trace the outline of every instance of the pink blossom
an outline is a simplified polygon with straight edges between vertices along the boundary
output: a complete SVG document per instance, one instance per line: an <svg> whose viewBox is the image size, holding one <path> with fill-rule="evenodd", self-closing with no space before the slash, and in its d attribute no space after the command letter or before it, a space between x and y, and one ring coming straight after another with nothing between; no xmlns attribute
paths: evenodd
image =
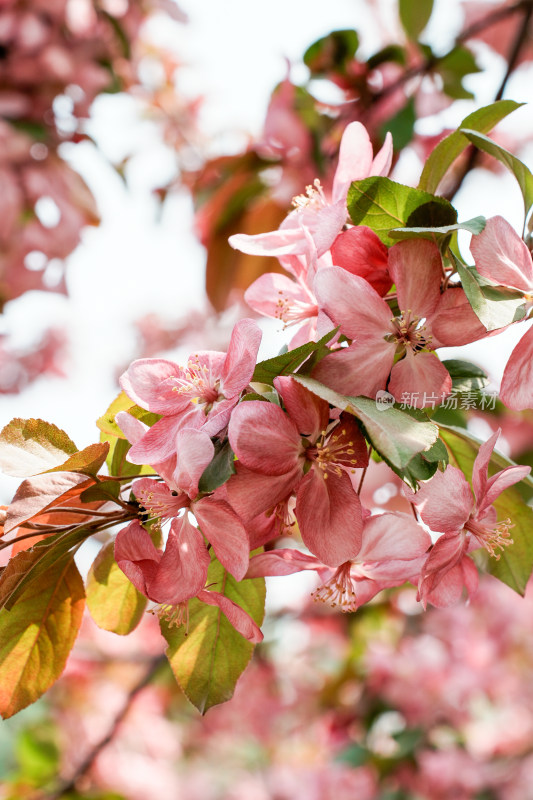
<svg viewBox="0 0 533 800"><path fill-rule="evenodd" d="M482 233L472 238L470 247L478 272L495 283L517 289L523 292L529 306L533 300L533 263L530 251L508 222L499 215L488 220ZM514 410L523 410L533 407L533 328L530 328L515 347L505 369L502 381L500 396L505 405Z"/></svg>
<svg viewBox="0 0 533 800"><path fill-rule="evenodd" d="M488 467L494 447L500 433L499 429L488 441L481 445L473 465L472 480L473 496L469 485L462 472L455 467L449 465L443 473L439 471L415 493L409 493L408 498L418 509L422 520L434 531L443 533L432 548L422 571L419 584L419 597L425 606L428 601L437 606L447 606L457 602L465 585L470 596L477 587L477 569L466 553L483 546L494 558L499 558L497 551L512 543L510 536L511 519L498 522L493 503L503 491L528 475L531 468L527 466L509 466L489 478Z"/></svg>
<svg viewBox="0 0 533 800"><path fill-rule="evenodd" d="M320 270L315 279L315 291L320 306L343 334L353 340L351 345L329 355L318 364L313 373L318 380L345 394L374 396L378 390L385 388L390 374L389 391L398 398L405 392L421 395L416 404L421 405L422 394L433 394L440 398L451 391L451 379L446 369L432 351L431 319L437 312L440 300L441 260L437 247L429 241L407 240L392 247L389 252L389 272L396 285L400 315L393 317L389 306L363 278L336 267Z"/></svg>
<svg viewBox="0 0 533 800"><path fill-rule="evenodd" d="M349 560L334 569L324 564L315 557L293 549L281 549L269 551L252 557L247 576L286 575L303 570L313 570L318 572L323 583L313 594L316 600L325 602L344 611L355 611L383 589L400 585L408 580L417 578L423 563L422 559L431 543L429 536L411 516L398 512L372 516L364 521L361 547L356 557Z"/></svg>
<svg viewBox="0 0 533 800"><path fill-rule="evenodd" d="M256 323L248 318L240 321L234 327L227 354L213 351L199 352L191 356L186 367L181 367L173 362L163 359L141 359L133 362L120 379L121 386L131 399L144 409L163 415L130 450L128 457L134 464L154 464L172 458L176 453L176 435L183 426L199 428L211 436L217 434L227 425L233 408L250 381L256 364L256 359L262 333Z"/></svg>
<svg viewBox="0 0 533 800"><path fill-rule="evenodd" d="M292 200L295 208L284 221L278 230L256 235L237 234L228 238L231 246L248 254L273 256L304 255L311 257L319 257L327 252L347 221L346 200L348 189L352 181L359 180L374 175L387 175L390 168L392 157L392 139L388 133L385 143L374 159L368 132L360 122L353 122L345 129L341 142L338 165L334 176L331 197L326 195L318 179L306 189L306 193Z"/></svg>
<svg viewBox="0 0 533 800"><path fill-rule="evenodd" d="M360 548L362 521L361 505L347 473L357 466L366 466L368 459L365 441L354 419L348 416L329 424L329 405L302 387L291 378L276 378L275 385L286 407L286 412L276 404L259 401L242 402L234 411L229 426L229 440L238 458L237 473L227 484L228 499L246 523L261 513L272 510L289 499L296 492L295 512L304 544L325 563L335 567L355 556Z"/></svg>
<svg viewBox="0 0 533 800"><path fill-rule="evenodd" d="M261 631L249 615L229 598L217 592L205 589L210 558L202 535L184 516L179 520L173 520L164 551L158 550L154 545L147 531L136 521L118 533L115 544L115 557L119 567L138 590L157 604L156 614L173 625L188 624L188 601L195 597L203 603L218 606L236 630L251 642L257 643L263 639Z"/></svg>

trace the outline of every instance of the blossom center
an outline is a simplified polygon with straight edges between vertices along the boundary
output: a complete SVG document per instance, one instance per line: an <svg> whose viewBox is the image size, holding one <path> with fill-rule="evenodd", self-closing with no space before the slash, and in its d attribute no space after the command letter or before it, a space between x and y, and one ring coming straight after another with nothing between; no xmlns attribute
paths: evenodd
<svg viewBox="0 0 533 800"><path fill-rule="evenodd" d="M334 608L339 607L343 613L357 611L356 581L351 574L351 562L348 561L340 566L335 572L333 576L316 590L311 594L316 601L323 602Z"/></svg>
<svg viewBox="0 0 533 800"><path fill-rule="evenodd" d="M292 201L292 206L298 211L309 208L316 210L318 210L328 205L324 192L319 179L315 179L312 185L307 185L305 193L294 197Z"/></svg>
<svg viewBox="0 0 533 800"><path fill-rule="evenodd" d="M284 323L284 328L288 327L309 318L318 316L318 306L311 299L307 302L291 297L286 296L282 289L277 292L279 296L276 303L275 317Z"/></svg>
<svg viewBox="0 0 533 800"><path fill-rule="evenodd" d="M325 480L328 476L328 472L333 472L338 476L342 475L343 468L354 469L359 461L355 456L354 442L347 438L347 432L345 428L340 429L336 428L328 437L327 431L322 431L321 436L313 447L308 447L305 452L306 458L319 468L322 472Z"/></svg>
<svg viewBox="0 0 533 800"><path fill-rule="evenodd" d="M391 319L391 324L392 332L385 337L387 341L396 342L398 355L404 354L407 348L411 349L415 353L419 352L430 344L432 337L424 323L424 318L416 317L410 309L406 311L401 311L400 315Z"/></svg>
<svg viewBox="0 0 533 800"><path fill-rule="evenodd" d="M166 603L158 604L148 612L156 615L159 619L168 623L169 627L180 627L185 624L185 635L188 635L189 617L188 600L174 605Z"/></svg>
<svg viewBox="0 0 533 800"><path fill-rule="evenodd" d="M220 391L220 379L212 374L211 369L205 364L200 363L199 357L194 357L189 360L186 368L183 369L181 376L173 379L174 385L172 390L189 398L200 405L205 405L205 414L209 413L215 403L224 398Z"/></svg>
<svg viewBox="0 0 533 800"><path fill-rule="evenodd" d="M162 520L175 518L182 509L188 505L189 499L185 493L181 492L177 493L173 493L163 484L160 485L154 482L154 487L150 489L140 488L133 491L141 505L148 511L151 516L160 518Z"/></svg>
<svg viewBox="0 0 533 800"><path fill-rule="evenodd" d="M489 553L493 557L499 561L501 554L498 550L502 550L509 545L514 543L510 535L510 530L513 526L509 518L497 524L492 528L471 518L465 523L465 529L471 532L479 542Z"/></svg>

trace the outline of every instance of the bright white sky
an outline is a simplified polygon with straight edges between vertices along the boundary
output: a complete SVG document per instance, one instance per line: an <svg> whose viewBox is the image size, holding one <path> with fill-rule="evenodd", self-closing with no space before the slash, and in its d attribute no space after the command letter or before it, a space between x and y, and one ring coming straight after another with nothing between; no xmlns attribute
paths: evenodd
<svg viewBox="0 0 533 800"><path fill-rule="evenodd" d="M151 126L135 122L134 104L128 99L110 95L97 103L91 129L106 154L119 159L132 147L139 153L130 166L130 192L97 151L87 144L71 148L69 157L88 182L97 199L102 219L101 227L85 231L82 244L69 260L69 299L36 293L8 305L0 330L13 331L16 343L28 343L50 324L67 327L71 340L68 380L42 379L19 396L0 398L0 429L14 416L42 418L64 428L81 448L99 438L94 422L116 395L115 369L127 363L137 353L133 320L153 310L171 320L204 303L204 253L192 234L192 208L187 196L176 196L167 202L161 221L157 221L157 207L150 198L150 189L164 182L170 171L169 155L159 146ZM271 88L286 75L286 58L296 62L310 42L336 28L357 27L366 53L374 50L380 31L363 0L314 0L224 0L181 0L180 4L190 17L189 26L155 26L154 34L173 46L188 65L182 72L182 90L191 95L199 93L207 96L201 122L208 133L215 134L215 148L224 153L240 147L246 132L260 132ZM521 203L518 190L509 177L485 175L474 196L465 191L459 199L462 217L502 213L519 225ZM448 43L451 22L458 20L456 0L440 0L428 34L443 47ZM496 354L493 338L489 365L498 379L513 341L524 332L520 328L509 333ZM383 8L382 26L395 33L394 0L371 4ZM495 63L481 102L490 102L501 73L501 64ZM1 477L0 502L8 502L19 480ZM511 124L532 126L531 111L519 111ZM530 82L515 86L514 99L528 99ZM472 108L466 103L447 124L456 124ZM295 79L306 76L301 65L292 72ZM485 347L473 346L475 359Z"/></svg>

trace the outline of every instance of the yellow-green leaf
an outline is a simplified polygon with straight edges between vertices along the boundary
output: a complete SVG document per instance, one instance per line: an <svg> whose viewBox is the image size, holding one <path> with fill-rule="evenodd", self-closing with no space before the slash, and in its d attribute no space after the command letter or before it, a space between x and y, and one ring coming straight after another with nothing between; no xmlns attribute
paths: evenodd
<svg viewBox="0 0 533 800"><path fill-rule="evenodd" d="M189 603L188 634L185 626L177 628L171 627L165 622L161 623L162 632L168 644L166 653L173 672L180 686L193 705L202 713L213 706L229 700L233 695L237 681L251 659L254 646L236 631L217 607L204 604L193 598ZM244 609L260 626L264 614L265 586L263 578L237 582L213 556L208 575L208 585L211 590L220 592Z"/></svg>
<svg viewBox="0 0 533 800"><path fill-rule="evenodd" d="M71 557L67 556L55 564L41 576L41 580L28 587L12 610L2 609L0 613L0 716L7 718L34 702L54 683L63 670L81 624L84 605L83 581Z"/></svg>
<svg viewBox="0 0 533 800"><path fill-rule="evenodd" d="M137 590L118 566L114 557L114 543L110 542L100 550L89 572L86 589L88 607L93 619L100 628L122 635L130 633L138 624L146 607L146 598Z"/></svg>

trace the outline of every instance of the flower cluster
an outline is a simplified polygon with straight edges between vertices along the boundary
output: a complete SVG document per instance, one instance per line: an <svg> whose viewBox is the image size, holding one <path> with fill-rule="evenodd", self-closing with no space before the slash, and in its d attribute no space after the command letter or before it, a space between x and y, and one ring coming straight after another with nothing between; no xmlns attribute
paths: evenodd
<svg viewBox="0 0 533 800"><path fill-rule="evenodd" d="M72 556L84 539L113 527L121 528L96 559L88 583L88 604L97 623L120 634L134 629L146 604L159 618L172 668L191 701L201 710L229 698L255 644L261 641L265 576L312 571L319 577L314 599L351 613L383 591L412 581L422 606L448 607L477 589L478 569L472 550L498 575L498 558L507 555L498 576L522 592L533 567L529 540L532 512L513 485L527 478L531 467L517 465L494 452L499 430L481 447L466 429L450 427L448 398L479 393L487 383L484 371L461 360L440 361L439 348L474 342L527 317L531 304L533 265L527 248L500 218L459 223L449 202L424 190L403 186L387 178L393 153L390 135L375 157L365 127L354 121L345 130L331 190L316 181L299 197L278 229L258 235L233 235L230 244L248 253L278 256L288 275L263 275L245 295L255 311L301 327L285 353L257 363L262 331L253 319L241 319L233 328L227 353L207 350L193 353L184 366L159 357L135 360L120 378L122 392L99 422L103 439L79 452L65 433L39 420L14 420L0 433L0 461L18 476L34 475L21 484L3 520L4 548L14 539L13 557L0 577L0 622L35 579L47 580L55 593L65 580L69 614L63 613L60 592L49 604L66 641L73 641L81 580ZM531 404L530 331L518 346L505 372L502 397L511 408ZM16 670L8 672L14 689L6 688L0 708L9 713L38 695L39 685L20 693ZM462 227L470 231L474 267L465 264L453 234ZM61 671L68 648L58 651L56 670ZM109 475L98 474L106 460Z"/></svg>
<svg viewBox="0 0 533 800"><path fill-rule="evenodd" d="M349 224L347 195L351 182L388 174L393 153L390 137L375 158L364 126L356 122L346 128L330 193L317 181L293 201L294 207L278 230L252 236L236 234L229 243L249 254L276 255L292 277L266 273L251 286L245 297L254 310L288 324L303 323L290 345L308 347L320 337L329 338L324 357L306 360L300 374L284 376L282 368L269 386L253 379L261 331L251 319L236 324L227 354L204 351L191 356L185 368L161 359L136 360L120 379L123 391L141 408L160 416L151 428L124 410L115 418L132 445L128 461L151 466L159 477L134 481L133 494L150 519L171 520L165 552L158 551L137 521L118 535L115 552L118 564L138 589L158 605L158 613L174 623L182 622L188 598L216 602L205 587L209 562L206 540L222 565L238 580L314 569L321 579L314 598L352 612L383 589L411 581L418 585L420 602L443 606L457 602L465 586L470 595L477 587L477 569L467 553L482 547L494 558L510 543L511 520L498 520L493 503L502 491L528 475L530 467L510 466L488 478L488 468L498 433L482 446L472 468L473 494L461 470L444 462L416 492L405 488L406 506L412 505L414 516L398 510L375 514L361 503L360 495L372 450L389 461L363 417L336 395L371 398L386 390L396 396L445 398L453 392L452 376L436 354L439 347L464 344L489 335L461 286L450 280L455 269L434 240L409 238L387 248L371 228ZM527 291L533 278L519 280L532 259L522 255L518 265L500 276L498 259L485 257L492 280ZM495 237L502 248L515 242L495 219L473 239L472 250L482 273L487 237ZM234 459L215 486L205 476L224 448ZM277 546L277 539L296 530L309 553ZM528 391L532 382L520 380L520 391ZM239 631L243 626L222 607ZM249 557L250 551L266 546L266 551Z"/></svg>

